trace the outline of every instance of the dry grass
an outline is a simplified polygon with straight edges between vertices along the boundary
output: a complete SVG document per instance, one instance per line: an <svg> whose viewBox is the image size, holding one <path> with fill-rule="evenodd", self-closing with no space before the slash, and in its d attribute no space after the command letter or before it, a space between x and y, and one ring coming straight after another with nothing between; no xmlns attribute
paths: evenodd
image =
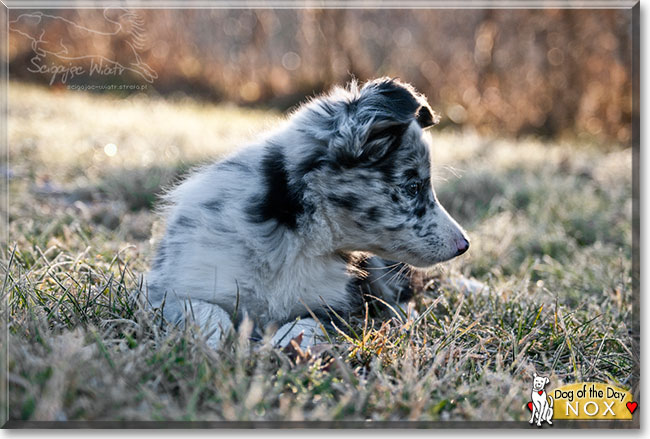
<svg viewBox="0 0 650 439"><path fill-rule="evenodd" d="M268 342L249 342L245 328L229 335L219 351L211 351L196 331L168 328L155 312L144 310L136 294L152 250L150 239L155 217L150 209L157 193L194 163L220 154L276 120L277 115L223 107L205 107L189 102L150 101L143 97L121 100L75 93L55 94L43 89L10 84L10 245L5 250L3 266L8 267L2 293L9 312L10 419L19 420L412 420L524 421L528 415L525 406L532 371L551 374L551 387L580 380L604 381L639 392L638 315L634 311L631 264L631 153L625 149L608 153L592 147L487 140L470 135L434 133L439 198L468 230L474 244L468 255L432 269L429 282L416 298L417 320L386 309L369 317L362 313L350 321L351 335L334 334L332 344L313 356L273 349ZM488 285L483 292L470 292L458 281L461 274ZM108 157L103 147L111 142L117 146L116 156Z"/></svg>

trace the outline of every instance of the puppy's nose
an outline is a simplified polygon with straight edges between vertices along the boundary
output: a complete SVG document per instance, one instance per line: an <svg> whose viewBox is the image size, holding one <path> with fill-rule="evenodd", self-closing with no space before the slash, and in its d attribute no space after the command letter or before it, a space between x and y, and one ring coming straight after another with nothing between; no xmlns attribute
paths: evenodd
<svg viewBox="0 0 650 439"><path fill-rule="evenodd" d="M460 255L466 252L469 248L469 244L468 240L463 237L457 240L456 239L457 251L457 255Z"/></svg>

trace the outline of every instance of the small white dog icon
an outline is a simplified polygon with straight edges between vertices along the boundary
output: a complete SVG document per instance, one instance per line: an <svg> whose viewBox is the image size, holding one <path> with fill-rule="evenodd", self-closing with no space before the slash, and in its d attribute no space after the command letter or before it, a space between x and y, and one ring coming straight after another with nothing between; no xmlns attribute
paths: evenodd
<svg viewBox="0 0 650 439"><path fill-rule="evenodd" d="M539 376L534 372L534 376L531 394L532 404L532 414L529 423L533 424L537 414L537 426L541 427L543 421L545 421L552 426L553 406L554 401L552 397L547 395L544 388L549 382L548 377Z"/></svg>

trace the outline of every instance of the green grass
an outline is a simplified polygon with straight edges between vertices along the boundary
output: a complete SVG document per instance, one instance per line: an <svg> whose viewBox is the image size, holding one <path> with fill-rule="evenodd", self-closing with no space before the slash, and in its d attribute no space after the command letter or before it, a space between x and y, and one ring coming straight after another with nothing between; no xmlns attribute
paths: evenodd
<svg viewBox="0 0 650 439"><path fill-rule="evenodd" d="M357 315L348 322L351 335L332 334L332 343L311 354L273 349L268 341L249 342L246 328L228 334L220 350L212 351L194 328L182 330L165 325L159 314L143 307L138 293L160 225L151 209L161 188L180 178L191 165L222 154L277 120L278 115L227 107L203 107L188 101L173 102L136 97L125 101L76 93L55 94L43 89L11 83L9 124L10 164L10 242L2 255L7 274L2 291L9 314L9 399L11 420L38 420L524 420L532 371L552 375L550 388L575 381L602 381L639 392L638 316L632 290L631 151L615 149L610 152L591 146L483 139L469 134L433 133L438 198L468 231L473 243L469 254L431 269L414 303L420 317L407 319L399 310ZM485 291L469 291L458 281L464 277L485 283ZM106 143L118 145L116 156L104 153Z"/></svg>

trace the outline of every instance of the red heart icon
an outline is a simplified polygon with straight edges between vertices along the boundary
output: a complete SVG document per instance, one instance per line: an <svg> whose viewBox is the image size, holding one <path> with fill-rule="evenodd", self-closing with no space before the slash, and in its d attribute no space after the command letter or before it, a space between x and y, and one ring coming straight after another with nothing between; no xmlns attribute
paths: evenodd
<svg viewBox="0 0 650 439"><path fill-rule="evenodd" d="M543 394L543 390L541 390L537 392L539 393L537 394L542 395Z"/></svg>
<svg viewBox="0 0 650 439"><path fill-rule="evenodd" d="M627 404L626 402L626 406L631 413L632 415L637 408L639 403L635 402L628 402Z"/></svg>
<svg viewBox="0 0 650 439"><path fill-rule="evenodd" d="M532 402L528 402L527 405L528 409L532 412L533 408L533 404Z"/></svg>

